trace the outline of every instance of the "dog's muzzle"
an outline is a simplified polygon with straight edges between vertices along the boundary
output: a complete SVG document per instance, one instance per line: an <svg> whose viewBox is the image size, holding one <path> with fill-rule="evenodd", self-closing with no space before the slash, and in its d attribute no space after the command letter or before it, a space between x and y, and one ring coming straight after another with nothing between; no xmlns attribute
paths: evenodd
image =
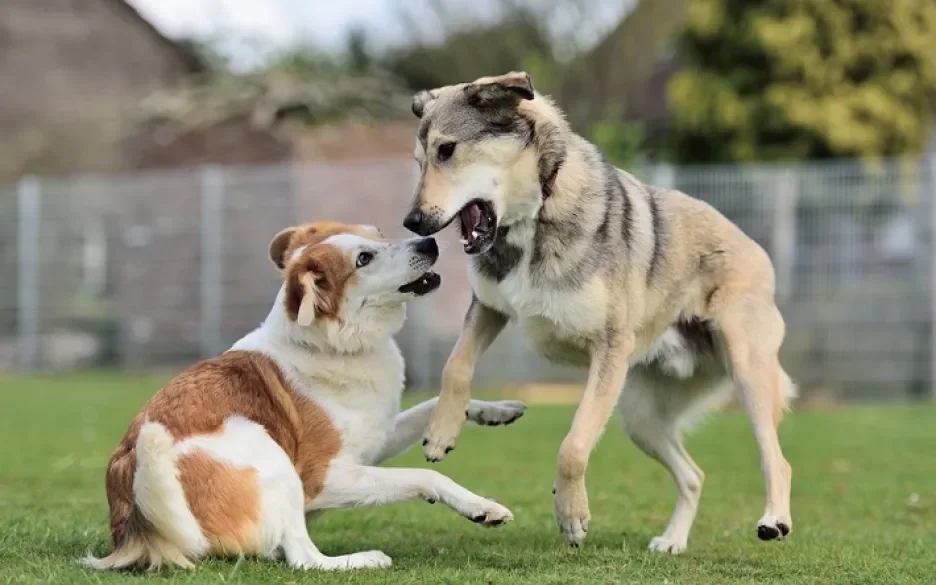
<svg viewBox="0 0 936 585"><path fill-rule="evenodd" d="M416 241L413 246L414 249L417 253L430 258L433 262L437 260L439 255L439 249L435 238L429 237L425 237Z"/></svg>
<svg viewBox="0 0 936 585"><path fill-rule="evenodd" d="M428 236L439 230L433 230L428 224L426 216L417 207L408 213L404 220L403 224L406 229L421 236Z"/></svg>

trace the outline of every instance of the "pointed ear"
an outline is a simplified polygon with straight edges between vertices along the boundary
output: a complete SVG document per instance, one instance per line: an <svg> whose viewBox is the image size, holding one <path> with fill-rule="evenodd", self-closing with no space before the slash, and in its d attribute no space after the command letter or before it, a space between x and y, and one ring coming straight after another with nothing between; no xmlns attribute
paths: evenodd
<svg viewBox="0 0 936 585"><path fill-rule="evenodd" d="M299 279L299 283L302 290L302 294L297 313L296 321L300 326L309 327L315 320L318 307L320 303L320 293L316 281L316 275L312 272L305 272Z"/></svg>
<svg viewBox="0 0 936 585"><path fill-rule="evenodd" d="M280 270L284 269L286 261L285 255L289 247L292 237L295 233L297 228L294 227L283 230L276 235L271 242L269 248L269 256L271 260Z"/></svg>
<svg viewBox="0 0 936 585"><path fill-rule="evenodd" d="M536 96L530 76L525 72L513 72L500 76L481 78L464 87L464 91L469 104L476 107L486 107L495 105L516 104L523 100L532 100Z"/></svg>
<svg viewBox="0 0 936 585"><path fill-rule="evenodd" d="M413 95L411 107L412 111L417 118L422 118L427 104L436 99L437 95L436 90L422 90Z"/></svg>

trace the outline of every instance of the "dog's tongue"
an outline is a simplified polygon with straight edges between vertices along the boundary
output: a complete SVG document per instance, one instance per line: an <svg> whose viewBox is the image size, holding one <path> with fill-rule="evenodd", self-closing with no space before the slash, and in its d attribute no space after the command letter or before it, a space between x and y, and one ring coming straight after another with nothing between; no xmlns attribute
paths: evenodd
<svg viewBox="0 0 936 585"><path fill-rule="evenodd" d="M481 207L476 203L468 206L461 212L461 219L463 226L465 235L470 236L479 227L482 217Z"/></svg>
<svg viewBox="0 0 936 585"><path fill-rule="evenodd" d="M468 209L470 220L470 225L472 230L476 229L480 225L482 217L482 213L480 205L476 204L472 204Z"/></svg>

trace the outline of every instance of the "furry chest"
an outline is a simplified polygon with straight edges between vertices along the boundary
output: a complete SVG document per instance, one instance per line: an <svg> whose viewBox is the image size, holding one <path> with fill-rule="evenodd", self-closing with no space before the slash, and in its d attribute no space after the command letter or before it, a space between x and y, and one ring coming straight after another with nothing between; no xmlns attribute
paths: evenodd
<svg viewBox="0 0 936 585"><path fill-rule="evenodd" d="M528 275L526 270L517 270L498 283L480 278L474 279L473 287L480 302L510 316L531 336L539 340L550 340L577 345L584 345L585 340L603 329L607 314L605 290L600 281L592 279L575 288L556 288L536 285Z"/></svg>
<svg viewBox="0 0 936 585"><path fill-rule="evenodd" d="M400 409L400 399L403 387L403 363L395 344L390 344L385 351L363 356L344 356L332 359L318 359L310 361L292 360L290 367L284 368L294 388L322 408L341 437L340 457L346 457L362 464L371 464L380 453L394 425L394 420Z"/></svg>
<svg viewBox="0 0 936 585"><path fill-rule="evenodd" d="M393 429L395 417L399 412L399 396L380 395L368 392L362 392L351 395L331 394L319 393L316 397L316 402L327 412L332 423L341 437L341 445L339 457L348 458L360 464L369 465L374 463L381 452L388 437Z"/></svg>

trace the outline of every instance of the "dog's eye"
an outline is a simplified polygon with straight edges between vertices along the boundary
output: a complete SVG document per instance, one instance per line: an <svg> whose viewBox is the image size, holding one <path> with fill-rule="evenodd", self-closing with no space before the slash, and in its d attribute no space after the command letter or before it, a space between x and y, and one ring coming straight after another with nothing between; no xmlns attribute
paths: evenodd
<svg viewBox="0 0 936 585"><path fill-rule="evenodd" d="M451 158L452 154L453 155L456 143L452 142L448 142L442 144L438 146L438 158L440 162L444 162Z"/></svg>
<svg viewBox="0 0 936 585"><path fill-rule="evenodd" d="M359 268L363 267L369 264L373 260L374 256L371 252L361 252L357 257L356 262L356 266Z"/></svg>

